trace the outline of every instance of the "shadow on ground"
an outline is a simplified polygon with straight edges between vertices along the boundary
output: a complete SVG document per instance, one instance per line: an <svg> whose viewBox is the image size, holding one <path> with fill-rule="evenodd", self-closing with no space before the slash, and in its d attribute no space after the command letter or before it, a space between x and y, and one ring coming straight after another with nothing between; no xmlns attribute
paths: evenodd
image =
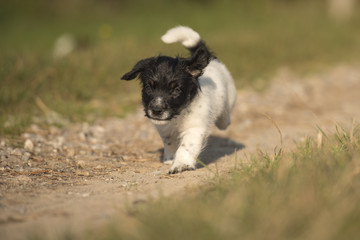
<svg viewBox="0 0 360 240"><path fill-rule="evenodd" d="M238 151L246 147L245 146L245 145L232 140L231 139L212 135L208 138L208 142L206 146L199 156L199 160L206 165L212 163L225 156L233 154L236 151ZM162 163L164 148L161 148L156 151L160 153L160 160ZM196 168L200 168L204 167L202 165L198 163Z"/></svg>
<svg viewBox="0 0 360 240"><path fill-rule="evenodd" d="M245 148L245 145L241 143L231 140L232 139L216 136L210 136L208 140L208 144L200 155L199 160L206 164L209 164L216 161L221 158L225 156L233 154L236 151L238 151ZM201 164L198 164L197 168L202 168Z"/></svg>

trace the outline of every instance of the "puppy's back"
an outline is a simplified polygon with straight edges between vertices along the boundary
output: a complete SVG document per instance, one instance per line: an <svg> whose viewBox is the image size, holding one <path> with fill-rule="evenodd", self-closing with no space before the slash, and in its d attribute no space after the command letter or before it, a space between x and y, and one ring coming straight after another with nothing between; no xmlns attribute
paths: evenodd
<svg viewBox="0 0 360 240"><path fill-rule="evenodd" d="M216 126L220 129L226 129L230 122L230 115L234 107L237 97L236 90L233 79L229 71L224 64L217 59L213 59L206 68L202 76L199 78L200 86L202 90L201 94L208 98L214 115L215 119Z"/></svg>

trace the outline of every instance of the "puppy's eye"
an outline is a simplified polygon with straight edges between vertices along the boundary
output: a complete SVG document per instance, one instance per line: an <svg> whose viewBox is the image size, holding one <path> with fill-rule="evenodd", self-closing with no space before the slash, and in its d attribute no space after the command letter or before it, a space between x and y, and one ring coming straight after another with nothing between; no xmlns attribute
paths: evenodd
<svg viewBox="0 0 360 240"><path fill-rule="evenodd" d="M176 88L172 90L172 95L173 97L177 97L181 94L181 90L180 87L176 87Z"/></svg>
<svg viewBox="0 0 360 240"><path fill-rule="evenodd" d="M150 80L149 83L151 87L154 87L155 85L155 81L154 80Z"/></svg>
<svg viewBox="0 0 360 240"><path fill-rule="evenodd" d="M169 88L172 90L173 90L177 87L177 83L176 82L172 82L169 84Z"/></svg>
<svg viewBox="0 0 360 240"><path fill-rule="evenodd" d="M146 93L149 94L151 94L153 90L155 87L155 81L153 80L149 80L147 84L145 84L144 88Z"/></svg>

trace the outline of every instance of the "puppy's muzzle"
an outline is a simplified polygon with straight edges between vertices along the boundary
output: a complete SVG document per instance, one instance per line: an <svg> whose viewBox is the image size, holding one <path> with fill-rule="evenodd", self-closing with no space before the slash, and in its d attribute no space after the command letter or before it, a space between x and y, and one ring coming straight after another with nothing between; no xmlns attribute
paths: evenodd
<svg viewBox="0 0 360 240"><path fill-rule="evenodd" d="M153 119L158 120L169 120L170 114L168 110L167 111L167 106L165 102L162 98L158 97L151 101L148 108L148 116Z"/></svg>

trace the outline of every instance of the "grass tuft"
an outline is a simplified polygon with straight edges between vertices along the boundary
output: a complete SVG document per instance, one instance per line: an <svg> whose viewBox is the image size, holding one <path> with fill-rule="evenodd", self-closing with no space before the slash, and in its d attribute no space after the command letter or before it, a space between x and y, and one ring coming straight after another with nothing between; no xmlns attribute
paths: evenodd
<svg viewBox="0 0 360 240"><path fill-rule="evenodd" d="M182 198L167 198L151 202L142 207L136 214L130 217L133 227L132 231L122 234L123 226L122 222L115 222L115 231L111 231L111 237L104 239L260 239L357 239L360 233L359 227L360 221L360 162L360 136L358 126L353 126L354 130L346 131L339 127L336 134L325 139L321 148L318 148L317 139L309 138L294 151L281 154L276 150L274 155L263 154L255 157L250 157L247 161L239 160L239 167L235 170L231 177L218 181L211 186L203 188L195 194Z"/></svg>

